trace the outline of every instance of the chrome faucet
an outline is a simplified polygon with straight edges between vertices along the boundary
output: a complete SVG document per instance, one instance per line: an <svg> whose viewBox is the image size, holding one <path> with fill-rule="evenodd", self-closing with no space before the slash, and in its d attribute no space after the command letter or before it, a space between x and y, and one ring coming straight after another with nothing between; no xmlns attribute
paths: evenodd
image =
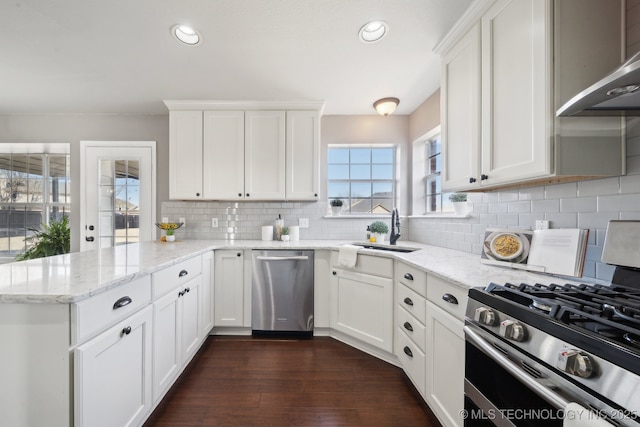
<svg viewBox="0 0 640 427"><path fill-rule="evenodd" d="M397 208L394 208L392 212L391 220L390 243L391 245L395 245L400 236L401 236L400 231L400 219L399 214Z"/></svg>

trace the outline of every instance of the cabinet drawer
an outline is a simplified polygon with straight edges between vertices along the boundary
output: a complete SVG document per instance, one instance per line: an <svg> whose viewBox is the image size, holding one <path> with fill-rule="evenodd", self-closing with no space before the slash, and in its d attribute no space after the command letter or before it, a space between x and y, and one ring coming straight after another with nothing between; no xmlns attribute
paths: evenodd
<svg viewBox="0 0 640 427"><path fill-rule="evenodd" d="M154 300L159 297L178 287L201 274L202 270L202 261L201 256L197 256L163 269L152 274L152 291Z"/></svg>
<svg viewBox="0 0 640 427"><path fill-rule="evenodd" d="M401 263L397 263L396 273L397 281L405 285L424 297L427 297L427 273L424 271L414 267Z"/></svg>
<svg viewBox="0 0 640 427"><path fill-rule="evenodd" d="M92 336L139 310L151 302L151 276L146 276L133 281L72 305L71 309L72 323L72 344L81 343Z"/></svg>
<svg viewBox="0 0 640 427"><path fill-rule="evenodd" d="M332 251L331 264L333 268L335 268L387 278L393 278L393 260L389 258L358 254L358 255L355 267L351 268L346 268L338 265L338 251Z"/></svg>
<svg viewBox="0 0 640 427"><path fill-rule="evenodd" d="M468 291L464 289L451 284L439 278L433 276L429 276L429 284L427 290L427 298L436 305L460 319L464 319L468 295ZM453 303L454 299L457 303Z"/></svg>
<svg viewBox="0 0 640 427"><path fill-rule="evenodd" d="M401 284L397 284L396 289L396 301L398 305L403 308L421 322L425 325L426 318L425 314L426 310L426 299L411 289Z"/></svg>
<svg viewBox="0 0 640 427"><path fill-rule="evenodd" d="M400 306L398 306L396 312L396 321L397 327L403 331L424 353L426 347L426 328L424 324L419 321Z"/></svg>
<svg viewBox="0 0 640 427"><path fill-rule="evenodd" d="M425 378L426 360L425 355L406 335L402 329L397 329L396 350L396 354L402 365L404 370L421 394L423 397L425 394Z"/></svg>

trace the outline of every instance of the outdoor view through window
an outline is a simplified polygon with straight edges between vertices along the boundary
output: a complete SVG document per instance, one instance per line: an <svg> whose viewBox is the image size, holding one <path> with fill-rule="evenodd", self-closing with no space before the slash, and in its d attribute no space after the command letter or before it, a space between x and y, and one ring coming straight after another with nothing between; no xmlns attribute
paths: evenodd
<svg viewBox="0 0 640 427"><path fill-rule="evenodd" d="M0 258L10 262L15 256L26 249L25 238L34 234L30 229L41 229L42 224L48 224L53 220L60 220L63 215L70 215L70 170L68 154L0 154Z"/></svg>
<svg viewBox="0 0 640 427"><path fill-rule="evenodd" d="M337 145L328 147L328 196L329 202L338 199L343 201L342 213L354 214L390 214L394 206L395 192L395 180L396 148L392 146L352 146Z"/></svg>

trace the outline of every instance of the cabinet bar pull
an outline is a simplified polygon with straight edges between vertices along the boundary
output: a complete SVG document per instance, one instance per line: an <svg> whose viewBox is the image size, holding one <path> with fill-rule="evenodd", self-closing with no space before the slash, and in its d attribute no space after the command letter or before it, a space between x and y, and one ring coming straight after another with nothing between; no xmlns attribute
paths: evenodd
<svg viewBox="0 0 640 427"><path fill-rule="evenodd" d="M403 325L406 330L413 332L413 330L414 330L412 326L409 322L405 322L404 325Z"/></svg>
<svg viewBox="0 0 640 427"><path fill-rule="evenodd" d="M405 346L403 350L406 355L412 358L413 356L413 354L410 348L406 346Z"/></svg>
<svg viewBox="0 0 640 427"><path fill-rule="evenodd" d="M179 277L182 277L188 275L188 271L183 269L183 271L182 269L179 273Z"/></svg>
<svg viewBox="0 0 640 427"><path fill-rule="evenodd" d="M404 302L406 305L413 306L413 301L408 297L407 296L404 300Z"/></svg>
<svg viewBox="0 0 640 427"><path fill-rule="evenodd" d="M414 279L414 277L409 273L405 273L404 276L405 279L413 281Z"/></svg>
<svg viewBox="0 0 640 427"><path fill-rule="evenodd" d="M448 293L445 293L442 297L443 300L449 303L457 305L458 303L458 301L456 297Z"/></svg>
<svg viewBox="0 0 640 427"><path fill-rule="evenodd" d="M130 334L132 330L131 326L126 326L128 327L123 328L122 333L123 337L124 335L128 335Z"/></svg>
<svg viewBox="0 0 640 427"><path fill-rule="evenodd" d="M132 301L132 299L128 296L124 296L117 300L113 305L113 309L115 310L119 308L123 307L131 303Z"/></svg>

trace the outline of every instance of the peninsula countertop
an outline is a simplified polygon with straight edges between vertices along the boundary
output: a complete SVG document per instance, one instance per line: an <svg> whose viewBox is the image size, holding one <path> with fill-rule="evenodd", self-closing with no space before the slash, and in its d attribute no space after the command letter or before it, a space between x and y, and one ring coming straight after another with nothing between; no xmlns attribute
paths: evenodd
<svg viewBox="0 0 640 427"><path fill-rule="evenodd" d="M354 242L339 240L306 240L290 242L251 240L178 240L174 242L154 241L124 245L84 252L79 252L32 260L0 265L0 303L73 303L103 292L210 250L233 249L302 249L337 250L342 244ZM462 287L485 286L491 282L534 283L542 284L576 282L563 278L482 264L479 255L415 242L402 241L402 245L420 249L409 253L388 252L370 249L360 249L359 253L398 259Z"/></svg>

